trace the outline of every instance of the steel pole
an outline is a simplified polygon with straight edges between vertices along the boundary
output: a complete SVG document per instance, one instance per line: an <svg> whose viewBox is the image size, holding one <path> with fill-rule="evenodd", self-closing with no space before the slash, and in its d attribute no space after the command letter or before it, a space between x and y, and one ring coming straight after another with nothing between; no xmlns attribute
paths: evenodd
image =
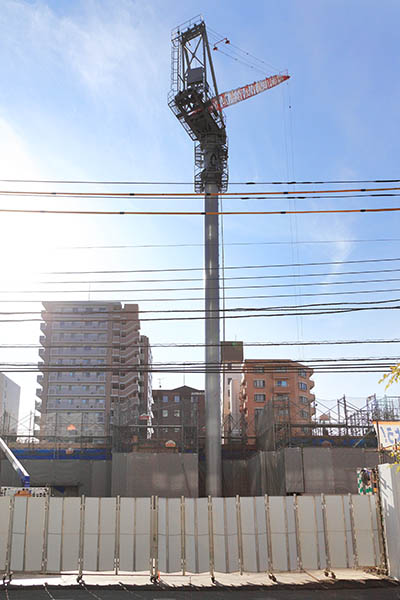
<svg viewBox="0 0 400 600"><path fill-rule="evenodd" d="M206 495L217 497L222 496L221 426L220 383L219 367L220 359L219 293L219 223L217 214L213 215L205 214L205 248L204 252L205 292L205 386L206 464ZM218 212L218 186L214 183L206 183L205 188L205 212Z"/></svg>

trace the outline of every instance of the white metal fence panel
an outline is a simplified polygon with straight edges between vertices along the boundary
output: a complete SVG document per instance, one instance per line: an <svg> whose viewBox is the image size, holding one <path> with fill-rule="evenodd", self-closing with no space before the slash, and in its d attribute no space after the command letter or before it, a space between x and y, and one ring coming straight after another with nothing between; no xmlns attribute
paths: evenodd
<svg viewBox="0 0 400 600"><path fill-rule="evenodd" d="M136 499L132 498L120 498L119 529L120 532L118 550L120 571L133 572L137 571L136 564L136 539L135 535L136 525Z"/></svg>
<svg viewBox="0 0 400 600"><path fill-rule="evenodd" d="M62 534L61 554L62 558L61 563L61 570L66 571L76 571L79 567L79 559L81 555L81 541L80 537L81 525L81 498L63 498L63 505Z"/></svg>
<svg viewBox="0 0 400 600"><path fill-rule="evenodd" d="M312 496L304 496L297 498L299 531L299 540L301 551L302 566L306 569L319 569L321 564L320 555L320 549L316 511L316 499Z"/></svg>
<svg viewBox="0 0 400 600"><path fill-rule="evenodd" d="M62 569L62 556L61 552L62 546L63 518L63 514L64 498L59 498L49 497L48 518L47 545L46 571L51 572L60 572Z"/></svg>
<svg viewBox="0 0 400 600"><path fill-rule="evenodd" d="M41 571L43 566L44 552L43 554L46 530L45 523L47 508L47 499L42 497L31 497L27 498L26 509L26 526L24 556L24 571L35 572Z"/></svg>
<svg viewBox="0 0 400 600"><path fill-rule="evenodd" d="M377 565L379 560L379 551L375 496L363 496L353 495L352 500L354 511L354 524L355 536L357 543L358 564L360 567L364 566Z"/></svg>
<svg viewBox="0 0 400 600"><path fill-rule="evenodd" d="M176 498L160 498L158 502L158 567L160 571L168 573L178 572L181 570L182 556L182 549L181 545L182 539L182 511L181 500Z"/></svg>
<svg viewBox="0 0 400 600"><path fill-rule="evenodd" d="M99 540L98 563L98 571L111 571L115 569L116 553L116 544L117 522L118 515L116 498L101 498L99 505Z"/></svg>
<svg viewBox="0 0 400 600"><path fill-rule="evenodd" d="M25 553L25 539L26 521L27 501L27 497L16 497L14 500L14 505L12 523L11 548L11 556L10 567L12 571L24 571L25 567L24 555Z"/></svg>
<svg viewBox="0 0 400 600"><path fill-rule="evenodd" d="M235 572L274 572L325 568L329 570L340 568L378 566L381 560L381 543L375 496L342 495L314 496L177 499L139 498L47 498L21 497L0 499L0 566L4 571L53 572L67 571L88 572L164 572L168 573Z"/></svg>

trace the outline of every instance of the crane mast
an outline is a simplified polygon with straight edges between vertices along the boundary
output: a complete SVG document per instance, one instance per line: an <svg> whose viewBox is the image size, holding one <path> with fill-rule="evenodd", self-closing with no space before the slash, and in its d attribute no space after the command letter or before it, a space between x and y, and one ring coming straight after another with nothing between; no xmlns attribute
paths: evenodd
<svg viewBox="0 0 400 600"><path fill-rule="evenodd" d="M228 151L225 121L222 109L276 86L289 79L289 75L281 73L219 95L205 23L200 16L175 29L172 33L171 89L168 98L169 106L195 144L195 170L194 183L195 191L205 195L204 259L205 287L205 392L206 440L206 495L221 496L222 469L221 450L221 408L219 367L220 363L219 292L219 228L218 215L219 199L218 194L227 190L228 182Z"/></svg>
<svg viewBox="0 0 400 600"><path fill-rule="evenodd" d="M212 98L219 95L204 21L200 18L187 23L174 31L172 35L172 83L168 104L195 144L195 191L205 194L204 259L205 281L205 366L206 482L206 495L222 496L221 419L220 378L218 368L220 360L219 289L219 246L218 193L227 189L228 179L228 157L226 128L222 111L212 105Z"/></svg>

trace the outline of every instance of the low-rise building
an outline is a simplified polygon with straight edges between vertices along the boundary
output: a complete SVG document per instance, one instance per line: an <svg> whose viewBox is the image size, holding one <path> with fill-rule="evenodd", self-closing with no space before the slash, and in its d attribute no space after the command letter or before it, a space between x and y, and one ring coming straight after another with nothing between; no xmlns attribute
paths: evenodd
<svg viewBox="0 0 400 600"><path fill-rule="evenodd" d="M174 389L153 389L153 439L165 445L166 442L173 442L179 448L196 448L198 444L198 440L199 436L204 436L205 428L205 402L204 391L193 388L185 385Z"/></svg>

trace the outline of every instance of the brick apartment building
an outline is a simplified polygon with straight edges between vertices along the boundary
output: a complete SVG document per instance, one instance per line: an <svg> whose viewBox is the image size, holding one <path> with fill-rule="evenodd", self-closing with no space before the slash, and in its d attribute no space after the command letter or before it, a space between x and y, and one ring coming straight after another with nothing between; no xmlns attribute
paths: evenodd
<svg viewBox="0 0 400 600"><path fill-rule="evenodd" d="M257 360L245 360L243 364L243 371L240 389L240 409L245 416L247 424L247 436L251 442L254 438L257 426L257 421L267 403L272 403L275 423L292 423L300 425L296 433L300 435L308 433L310 429L301 429L301 424L310 423L315 412L314 402L316 397L311 391L315 383L310 379L314 371L298 362L287 360Z"/></svg>
<svg viewBox="0 0 400 600"><path fill-rule="evenodd" d="M205 426L205 402L204 391L187 386L182 386L171 390L161 389L153 389L153 439L157 440L162 444L168 441L174 441L178 448L196 448L198 443L198 435L204 436Z"/></svg>
<svg viewBox="0 0 400 600"><path fill-rule="evenodd" d="M80 436L86 436L96 443L104 442L104 437L112 434L112 425L131 426L141 423L146 414L151 425L151 379L146 366L151 363L151 352L148 338L140 334L140 324L137 304L126 304L122 306L120 302L80 301L66 302L44 302L42 329L39 369L43 372L36 380L43 387L36 390L40 400L35 407L41 412L40 435L72 440Z"/></svg>

